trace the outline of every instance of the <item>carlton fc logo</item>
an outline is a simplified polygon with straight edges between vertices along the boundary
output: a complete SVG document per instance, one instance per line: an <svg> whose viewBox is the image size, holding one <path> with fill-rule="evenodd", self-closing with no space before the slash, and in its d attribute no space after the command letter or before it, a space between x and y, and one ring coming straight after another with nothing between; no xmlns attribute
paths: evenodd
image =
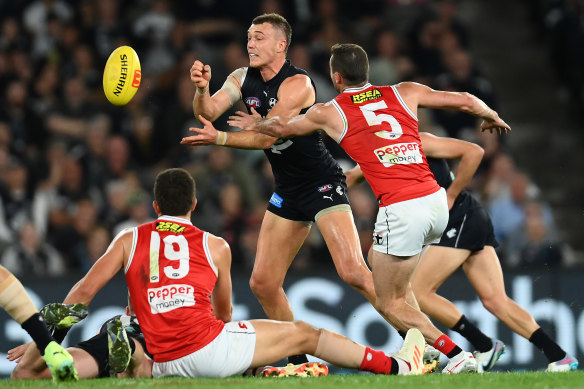
<svg viewBox="0 0 584 389"><path fill-rule="evenodd" d="M255 97L249 97L245 99L245 101L246 105L250 108L258 109L261 105L259 98Z"/></svg>

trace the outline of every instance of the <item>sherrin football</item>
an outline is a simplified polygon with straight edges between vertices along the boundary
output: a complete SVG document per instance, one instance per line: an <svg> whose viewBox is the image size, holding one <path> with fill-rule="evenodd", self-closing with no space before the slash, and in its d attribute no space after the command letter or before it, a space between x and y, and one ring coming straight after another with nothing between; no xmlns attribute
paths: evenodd
<svg viewBox="0 0 584 389"><path fill-rule="evenodd" d="M103 89L108 100L115 105L125 105L133 98L137 91L141 81L141 68L138 56L132 47L126 46L121 46L114 50L109 57L106 63L103 75Z"/></svg>

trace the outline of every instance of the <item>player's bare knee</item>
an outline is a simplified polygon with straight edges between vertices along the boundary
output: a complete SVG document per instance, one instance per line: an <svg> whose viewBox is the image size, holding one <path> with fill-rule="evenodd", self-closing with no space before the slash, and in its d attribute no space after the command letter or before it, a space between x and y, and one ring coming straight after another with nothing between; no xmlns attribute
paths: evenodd
<svg viewBox="0 0 584 389"><path fill-rule="evenodd" d="M500 312L506 302L507 296L499 296L495 294L491 294L489 295L480 295L480 299L484 307L490 312L494 314Z"/></svg>
<svg viewBox="0 0 584 389"><path fill-rule="evenodd" d="M353 287L360 289L364 289L365 279L361 271L358 267L354 266L346 266L338 269L338 273L341 279Z"/></svg>
<svg viewBox="0 0 584 389"><path fill-rule="evenodd" d="M400 316L399 312L404 308L405 299L399 298L394 299L382 299L384 300L377 299L375 306L376 310L382 314L390 318L396 318Z"/></svg>
<svg viewBox="0 0 584 389"><path fill-rule="evenodd" d="M252 275L250 279L249 284L252 291L256 297L261 298L268 297L275 294L277 290L278 286L276 283L270 282L270 280L264 277L260 277Z"/></svg>

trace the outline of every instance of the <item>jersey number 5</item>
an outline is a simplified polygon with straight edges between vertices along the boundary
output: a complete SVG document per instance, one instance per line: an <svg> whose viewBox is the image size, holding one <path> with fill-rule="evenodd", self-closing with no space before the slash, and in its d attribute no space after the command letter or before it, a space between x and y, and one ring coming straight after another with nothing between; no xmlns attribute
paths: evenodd
<svg viewBox="0 0 584 389"><path fill-rule="evenodd" d="M377 114L374 112L388 107L385 101L376 102L367 104L358 107L362 110L363 115L369 126L380 125L384 122L386 122L391 126L391 131L379 131L375 134L383 138L394 139L400 137L403 133L402 127L396 119L392 115L383 113Z"/></svg>
<svg viewBox="0 0 584 389"><path fill-rule="evenodd" d="M189 249L187 239L182 235L167 235L163 240L157 231L152 231L150 243L150 282L158 282L160 278L159 273L159 262L161 242L165 243L163 253L165 258L171 261L178 261L178 267L170 265L163 268L165 274L168 278L175 279L179 279L185 277L189 271Z"/></svg>

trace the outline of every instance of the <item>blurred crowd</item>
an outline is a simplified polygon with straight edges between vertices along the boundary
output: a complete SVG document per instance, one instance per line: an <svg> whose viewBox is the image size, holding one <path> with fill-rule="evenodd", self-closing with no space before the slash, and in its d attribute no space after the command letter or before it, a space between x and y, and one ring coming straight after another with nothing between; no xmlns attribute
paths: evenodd
<svg viewBox="0 0 584 389"><path fill-rule="evenodd" d="M218 0L34 0L0 0L0 263L19 275L54 276L88 269L121 229L155 219L151 204L153 178L158 171L170 167L185 167L195 176L199 203L192 222L226 239L232 247L234 267L249 270L253 264L260 223L273 188L273 176L263 152L213 147L189 148L178 143L198 123L191 112L194 87L189 78L189 69L195 58L212 65L211 91L218 89L232 69L247 65L246 31L255 15L274 12L284 15L294 27L289 57L294 64L308 71L317 86L317 101L328 101L336 95L328 76L329 49L336 42L355 42L363 45L370 55L372 84L390 84L405 80L419 81L441 90L469 91L497 109L496 93L471 54L472 42L456 1L318 0L225 2ZM420 130L472 140L485 148L485 158L471 188L493 215L503 266L557 266L563 264L565 252L558 236L550 207L541 200L539 189L515 163L498 136L478 133L476 120L466 114L438 112L420 112ZM101 84L103 65L114 48L126 44L135 48L142 62L142 85L129 105L117 108L106 101ZM363 184L350 192L350 199L365 255L369 247L377 206L369 187ZM299 269L329 262L330 257L316 227L293 265ZM330 140L326 142L345 169L353 162ZM217 127L230 132L225 120L228 113L216 122Z"/></svg>
<svg viewBox="0 0 584 389"><path fill-rule="evenodd" d="M551 65L560 84L557 97L564 101L573 103L576 109L581 110L584 106L584 55L584 2L580 0L530 0L526 2L529 7L532 20L539 38L545 42Z"/></svg>

